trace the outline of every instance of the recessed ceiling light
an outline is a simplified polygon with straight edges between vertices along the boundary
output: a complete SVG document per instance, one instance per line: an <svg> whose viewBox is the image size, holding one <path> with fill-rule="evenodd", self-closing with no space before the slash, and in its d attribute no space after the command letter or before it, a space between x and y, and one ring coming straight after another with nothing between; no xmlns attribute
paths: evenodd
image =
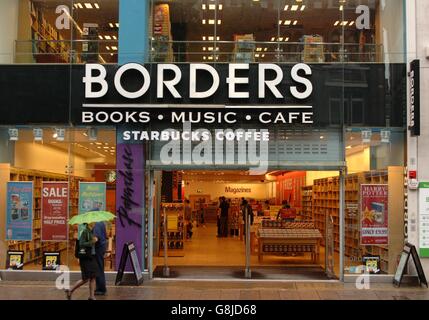
<svg viewBox="0 0 429 320"><path fill-rule="evenodd" d="M114 28L114 24L113 23L109 23L109 26L112 28Z"/></svg>
<svg viewBox="0 0 429 320"><path fill-rule="evenodd" d="M110 51L110 47L108 46L106 46L106 48L109 52Z"/></svg>
<svg viewBox="0 0 429 320"><path fill-rule="evenodd" d="M115 36L112 37L114 38L112 39L117 40L117 37Z"/></svg>
<svg viewBox="0 0 429 320"><path fill-rule="evenodd" d="M112 48L111 46L112 50L117 51L117 46L112 46Z"/></svg>
<svg viewBox="0 0 429 320"><path fill-rule="evenodd" d="M106 35L103 37L107 40L111 40L112 39L110 35Z"/></svg>
<svg viewBox="0 0 429 320"><path fill-rule="evenodd" d="M103 38L100 34L99 36L99 39L102 40L103 40Z"/></svg>
<svg viewBox="0 0 429 320"><path fill-rule="evenodd" d="M297 11L299 7L298 5L292 5L291 7L291 11Z"/></svg>
<svg viewBox="0 0 429 320"><path fill-rule="evenodd" d="M117 23L115 24L118 29L119 27L119 23Z"/></svg>
<svg viewBox="0 0 429 320"><path fill-rule="evenodd" d="M98 3L94 3L95 8L98 9L100 8Z"/></svg>
<svg viewBox="0 0 429 320"><path fill-rule="evenodd" d="M84 3L85 7L85 8L89 9L93 9L93 7L91 3Z"/></svg>

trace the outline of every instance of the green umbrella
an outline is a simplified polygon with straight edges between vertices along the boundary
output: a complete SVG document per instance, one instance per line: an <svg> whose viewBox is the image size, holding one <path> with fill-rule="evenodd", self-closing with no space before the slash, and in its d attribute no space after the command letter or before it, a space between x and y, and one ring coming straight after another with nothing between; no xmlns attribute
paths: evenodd
<svg viewBox="0 0 429 320"><path fill-rule="evenodd" d="M91 223L108 221L115 219L116 217L115 215L107 211L92 211L77 215L73 217L69 220L68 224L72 225L89 224Z"/></svg>

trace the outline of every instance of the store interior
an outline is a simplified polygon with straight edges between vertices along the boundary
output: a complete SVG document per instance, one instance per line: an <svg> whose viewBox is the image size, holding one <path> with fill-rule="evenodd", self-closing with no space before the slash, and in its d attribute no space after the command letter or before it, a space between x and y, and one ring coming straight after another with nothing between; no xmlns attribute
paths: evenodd
<svg viewBox="0 0 429 320"><path fill-rule="evenodd" d="M402 22L391 18L399 15L398 10L402 5L401 0L379 1L350 1L342 0L334 1L262 0L258 1L240 0L236 1L212 0L185 0L181 1L150 1L151 18L148 38L152 47L150 60L158 62L290 62L297 62L303 60L307 62L382 62L386 59L383 44L387 42L391 53L388 61L395 62L402 57L395 52L401 52L403 45L401 38ZM119 0L87 1L83 3L76 1L44 0L21 0L16 62L65 63L71 60L76 63L94 62L105 63L117 63L119 48ZM58 29L56 22L58 18L57 7L61 5L69 5L71 27ZM356 8L359 3L369 8L369 24L363 28L356 28L357 19ZM232 42L255 42L259 45L252 44L246 45ZM71 48L76 54L72 57L68 55ZM70 39L78 40L70 46ZM30 39L36 42L31 44Z"/></svg>

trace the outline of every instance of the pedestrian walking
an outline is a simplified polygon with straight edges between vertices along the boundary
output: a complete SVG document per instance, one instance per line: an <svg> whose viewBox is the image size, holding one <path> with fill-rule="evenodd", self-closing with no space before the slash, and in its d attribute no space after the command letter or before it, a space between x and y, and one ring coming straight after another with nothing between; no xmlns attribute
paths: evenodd
<svg viewBox="0 0 429 320"><path fill-rule="evenodd" d="M106 295L107 292L105 276L105 258L106 254L107 242L108 238L107 237L106 226L104 222L97 222L94 227L93 232L94 236L99 240L95 244L95 257L98 267L98 275L96 278L96 284L95 295Z"/></svg>
<svg viewBox="0 0 429 320"><path fill-rule="evenodd" d="M99 240L92 234L95 223L85 224L83 225L83 229L79 238L76 244L75 256L79 259L79 263L81 271L81 275L82 279L75 284L72 289L65 290L67 299L71 300L73 292L83 285L89 282L89 296L88 300L96 300L95 298L96 278L98 274L98 268L97 263L95 257L96 254L95 249L95 243Z"/></svg>

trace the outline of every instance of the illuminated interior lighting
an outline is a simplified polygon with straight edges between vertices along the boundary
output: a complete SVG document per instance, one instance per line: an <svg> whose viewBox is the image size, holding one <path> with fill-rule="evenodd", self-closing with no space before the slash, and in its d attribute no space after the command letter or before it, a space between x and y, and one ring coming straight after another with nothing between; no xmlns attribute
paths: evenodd
<svg viewBox="0 0 429 320"><path fill-rule="evenodd" d="M86 9L93 9L93 7L91 3L84 3Z"/></svg>
<svg viewBox="0 0 429 320"><path fill-rule="evenodd" d="M297 11L299 7L298 5L292 5L291 7L291 11Z"/></svg>
<svg viewBox="0 0 429 320"><path fill-rule="evenodd" d="M94 3L94 7L97 9L99 9L100 8L98 3Z"/></svg>

